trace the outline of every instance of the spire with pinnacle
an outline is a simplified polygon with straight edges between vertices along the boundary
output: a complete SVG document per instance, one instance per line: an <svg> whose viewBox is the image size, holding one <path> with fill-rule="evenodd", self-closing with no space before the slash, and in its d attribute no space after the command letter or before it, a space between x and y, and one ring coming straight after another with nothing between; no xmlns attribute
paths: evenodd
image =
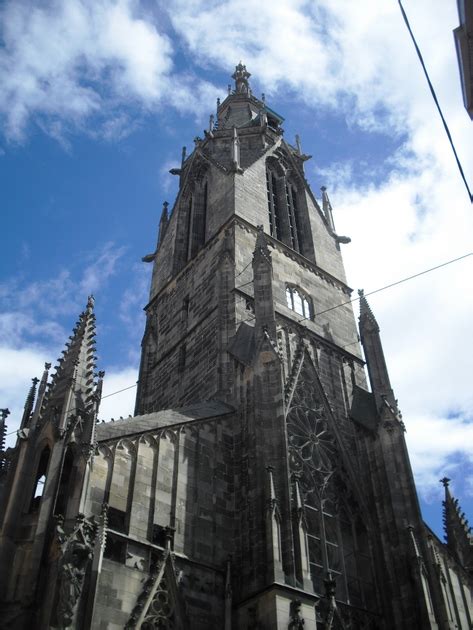
<svg viewBox="0 0 473 630"><path fill-rule="evenodd" d="M5 448L6 432L7 428L6 424L6 420L10 412L8 408L0 409L0 473L4 471L5 467Z"/></svg>
<svg viewBox="0 0 473 630"><path fill-rule="evenodd" d="M94 380L95 358L95 325L94 302L93 296L89 296L86 308L80 315L63 353L63 357L59 358L55 373L44 398L40 414L40 420L41 424L49 420L53 421L60 432L64 432L71 417L83 416L92 411L94 404L94 394L95 384Z"/></svg>
<svg viewBox="0 0 473 630"><path fill-rule="evenodd" d="M375 397L378 409L386 402L393 408L397 410L397 405L391 385L381 342L379 326L364 294L364 290L359 290L360 306L359 328L361 340L366 360L372 391Z"/></svg>
<svg viewBox="0 0 473 630"><path fill-rule="evenodd" d="M473 575L473 536L467 520L459 505L458 499L453 498L449 487L450 479L445 477L439 481L444 485L445 493L445 498L443 502L443 514L445 534L447 545L451 552L458 561L469 573Z"/></svg>
<svg viewBox="0 0 473 630"><path fill-rule="evenodd" d="M360 289L358 292L360 304L360 315L359 319L360 327L360 333L363 334L363 332L375 332L379 333L380 329L375 317L367 300L364 293L364 289Z"/></svg>
<svg viewBox="0 0 473 630"><path fill-rule="evenodd" d="M24 411L20 426L20 429L22 429L29 424L32 415L34 403L36 395L36 389L39 382L39 378L33 378L32 383L25 402Z"/></svg>

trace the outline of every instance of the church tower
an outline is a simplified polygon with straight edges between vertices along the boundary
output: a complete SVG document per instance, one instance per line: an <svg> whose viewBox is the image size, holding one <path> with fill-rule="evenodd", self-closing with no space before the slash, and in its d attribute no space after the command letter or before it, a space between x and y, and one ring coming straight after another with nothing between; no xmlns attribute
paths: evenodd
<svg viewBox="0 0 473 630"><path fill-rule="evenodd" d="M6 554L14 567L1 594L13 628L24 628L27 620L38 628L172 628L181 630L450 629L471 627L471 558L464 541L443 546L422 521L404 437L405 428L390 382L376 320L363 293L359 296L361 349L340 249L349 239L336 233L331 204L325 187L319 202L306 180L300 139L291 145L284 137L281 116L252 94L247 68L240 63L233 74L234 84L190 154L183 150L181 168L170 171L179 179L179 192L171 210L164 204L155 251L142 259L153 266L134 418L95 425L101 382L86 374L74 387L43 381L39 390L52 392L26 422L40 427L49 451L44 465L34 445L36 474L45 472L45 495L38 500L42 538L24 539L14 529L26 519L17 487L27 471L20 438L9 472L3 526ZM89 303L73 339L75 365L82 365L94 303ZM72 396L81 401L83 421L70 425ZM448 503L449 532L459 540L456 522ZM60 477L61 462L77 472ZM26 585L30 563L36 571ZM372 388L366 383L365 360Z"/></svg>

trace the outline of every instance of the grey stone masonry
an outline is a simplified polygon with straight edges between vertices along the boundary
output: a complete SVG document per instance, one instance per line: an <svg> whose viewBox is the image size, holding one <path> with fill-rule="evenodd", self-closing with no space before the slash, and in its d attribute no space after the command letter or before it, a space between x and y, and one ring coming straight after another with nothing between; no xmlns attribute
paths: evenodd
<svg viewBox="0 0 473 630"><path fill-rule="evenodd" d="M471 537L465 519L449 491L446 497L447 546L437 539L422 520L405 440L405 427L390 383L378 325L364 296L361 301L360 331L371 384L370 391L340 250L350 239L336 234L332 205L324 188L320 206L306 179L300 139L294 147L283 138L282 116L252 94L248 69L240 62L232 78L236 81L192 151L173 172L179 177L179 190L171 212L165 202L155 250L142 260L154 265L142 345L135 416L106 423L96 422L104 373L95 374L93 298L82 314L51 382L48 368L28 396L17 444L0 469L0 562L0 622L0 627L16 630L56 628L111 630L138 628L172 628L176 630L307 630L345 628L361 630L468 630L472 621Z"/></svg>

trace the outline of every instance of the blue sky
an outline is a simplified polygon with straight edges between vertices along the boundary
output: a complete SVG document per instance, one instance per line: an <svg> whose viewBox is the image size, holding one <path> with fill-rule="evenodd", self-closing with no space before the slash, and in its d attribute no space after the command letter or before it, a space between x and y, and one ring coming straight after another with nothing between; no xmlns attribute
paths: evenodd
<svg viewBox="0 0 473 630"><path fill-rule="evenodd" d="M106 394L135 383L150 269L139 259L154 249L162 201L173 202L177 184L168 169L179 164L182 145L192 150L194 136L202 134L218 97L223 99L235 64L241 59L252 73L251 84L255 94L265 93L268 104L285 118L285 136L290 143L300 133L304 151L314 157L306 166L306 175L317 197L321 185L328 185L338 231L353 238L344 255L350 285L368 291L471 251L472 212L396 2L279 0L266 4L238 0L171 3L103 0L38 3L6 0L0 12L0 176L3 228L0 287L0 405L11 407L10 431L18 421L31 377L41 374L43 361L56 359L90 291L96 295L99 365L107 371ZM473 515L472 321L471 258L372 297L371 303L381 327L389 369L407 428L407 437L426 519L440 532L441 476L448 475L465 511ZM454 4L438 0L405 0L404 4L426 60L468 177L473 173L473 125L463 108L452 33L458 22ZM104 400L101 415L105 418L133 413L133 389Z"/></svg>

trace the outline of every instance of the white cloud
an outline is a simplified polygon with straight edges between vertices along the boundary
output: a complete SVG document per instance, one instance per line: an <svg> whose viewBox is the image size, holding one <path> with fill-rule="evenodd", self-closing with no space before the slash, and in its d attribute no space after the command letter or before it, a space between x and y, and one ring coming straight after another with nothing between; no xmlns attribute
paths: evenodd
<svg viewBox="0 0 473 630"><path fill-rule="evenodd" d="M109 421L111 418L118 419L129 415L133 415L136 395L136 387L133 387L138 378L137 370L133 368L117 369L112 368L104 377L103 396L99 411L99 418ZM115 392L121 392L116 394Z"/></svg>
<svg viewBox="0 0 473 630"><path fill-rule="evenodd" d="M1 342L0 347L0 403L2 408L8 408L11 413L7 420L7 430L9 434L6 439L6 447L14 445L16 439L15 432L18 428L22 417L25 400L30 387L32 377L41 377L44 367L44 362L50 359L47 350L40 348L13 348Z"/></svg>
<svg viewBox="0 0 473 630"><path fill-rule="evenodd" d="M79 284L80 292L84 294L90 294L95 292L107 283L111 276L115 274L118 261L122 258L126 250L126 247L117 247L115 243L111 242L107 242L101 247L99 252L91 255L92 260L83 271L81 280Z"/></svg>
<svg viewBox="0 0 473 630"><path fill-rule="evenodd" d="M22 348L14 348L0 342L0 407L10 409L10 415L7 419L7 430L6 447L14 446L16 439L16 432L19 426L23 413L23 408L33 377L41 378L45 361L51 362L57 354L58 349L36 347ZM121 416L126 417L134 412L134 405L136 393L136 387L129 387L136 382L138 377L137 370L133 368L111 368L106 374L104 381L103 392L104 398L100 406L99 417L107 421L113 418L117 419ZM126 391L114 394L121 389Z"/></svg>
<svg viewBox="0 0 473 630"><path fill-rule="evenodd" d="M133 105L146 112L160 107L163 102L169 102L180 111L202 113L203 100L209 104L215 100L215 89L204 81L193 91L190 76L174 76L171 82L173 48L169 37L146 17L138 2L131 0L104 0L97 2L91 0L51 1L40 5L30 0L10 1L0 11L3 46L0 52L0 114L4 122L4 133L8 139L18 141L25 140L28 124L34 121L43 129L62 142L70 129L77 128L87 132L86 120L93 114L97 119L92 135L100 134L106 139L123 137L136 122L137 111L132 121L127 109Z"/></svg>
<svg viewBox="0 0 473 630"><path fill-rule="evenodd" d="M22 408L31 383L31 378L41 376L45 362L54 362L66 340L73 323L72 317L76 317L85 306L87 295L94 291L103 291L111 277L116 273L118 264L126 249L109 242L94 251L83 256L87 263L84 269L78 272L63 270L55 277L29 283L20 277L0 285L0 301L2 309L0 313L0 406L9 408L11 412L7 422L9 433L17 429L23 413ZM13 444L15 437L12 433L8 441L8 446ZM63 318L67 320L67 328L61 322ZM110 379L113 383L113 370Z"/></svg>
<svg viewBox="0 0 473 630"><path fill-rule="evenodd" d="M410 455L415 469L417 484L424 496L428 499L432 496L436 498L442 493L438 480L444 476L460 479L463 473L461 469L465 462L471 467L473 463L473 455L467 445L473 444L473 422L457 418L442 418L429 415L420 415L410 417L407 439ZM465 489L467 493L472 494L471 482Z"/></svg>

